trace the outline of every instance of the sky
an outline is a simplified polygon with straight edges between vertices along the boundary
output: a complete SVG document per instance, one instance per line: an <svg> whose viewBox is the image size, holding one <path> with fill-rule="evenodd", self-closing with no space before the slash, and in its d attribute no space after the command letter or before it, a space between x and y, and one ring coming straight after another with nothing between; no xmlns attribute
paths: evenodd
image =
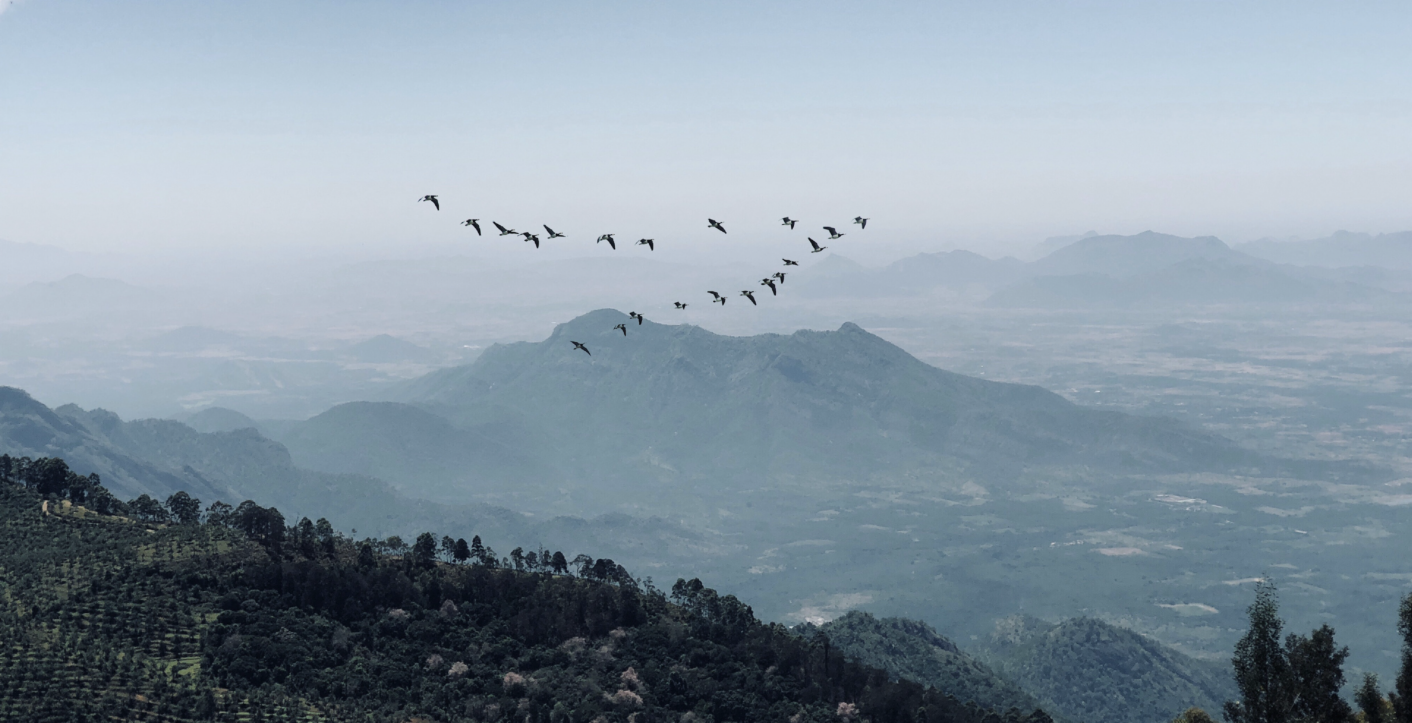
<svg viewBox="0 0 1412 723"><path fill-rule="evenodd" d="M472 216L524 229L546 223L570 235L544 255L588 254L598 233L657 238L665 257L696 258L781 233L780 216L800 217L809 230L868 215L867 249L878 256L958 247L1001 254L1061 234L1158 231L1239 241L1268 236L1318 236L1339 229L1387 233L1412 228L1412 7L1405 3L1063 2L872 3L842 2L591 3L155 1L21 0L0 11L0 238L93 253L260 255L273 252L391 254L462 246L487 254L523 254L525 246L472 237L455 222ZM437 213L415 199L439 193L445 210ZM706 228L707 216L727 222L728 238Z"/></svg>

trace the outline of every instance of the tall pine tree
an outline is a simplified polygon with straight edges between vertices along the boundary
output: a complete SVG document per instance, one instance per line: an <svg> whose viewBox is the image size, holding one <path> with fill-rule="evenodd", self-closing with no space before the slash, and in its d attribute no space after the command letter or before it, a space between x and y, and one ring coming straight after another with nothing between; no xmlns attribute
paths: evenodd
<svg viewBox="0 0 1412 723"><path fill-rule="evenodd" d="M1223 708L1229 723L1288 723L1291 718L1294 680L1285 651L1281 644L1282 621L1279 617L1275 585L1266 579L1257 584L1255 600L1248 609L1249 629L1236 645L1232 661L1236 682L1241 694L1241 701L1228 701Z"/></svg>

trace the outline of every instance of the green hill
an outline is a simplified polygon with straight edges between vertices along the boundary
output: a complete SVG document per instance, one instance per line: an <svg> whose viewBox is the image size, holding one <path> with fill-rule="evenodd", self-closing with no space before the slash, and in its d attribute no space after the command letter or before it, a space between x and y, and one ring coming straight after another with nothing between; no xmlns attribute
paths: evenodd
<svg viewBox="0 0 1412 723"><path fill-rule="evenodd" d="M843 658L841 654L781 627L758 622L747 605L691 580L662 593L609 560L515 551L514 569L503 568L490 552L441 558L436 536L427 534L408 549L398 541L350 540L306 519L287 527L277 510L247 503L235 508L212 506L203 522L163 525L95 514L77 506L7 481L0 483L0 719L34 721L347 721L877 721L1048 723L1043 712L996 714Z"/></svg>
<svg viewBox="0 0 1412 723"><path fill-rule="evenodd" d="M1021 615L998 621L996 630L978 657L1040 699L1041 703L1059 717L1091 723L1163 723L1194 705L1210 712L1219 711L1224 701L1238 698L1228 666L1191 658L1142 635L1092 618L1075 618L1054 624Z"/></svg>
<svg viewBox="0 0 1412 723"><path fill-rule="evenodd" d="M1009 679L968 655L926 623L900 618L878 618L855 610L818 628L840 652L865 664L883 669L896 678L912 680L942 690L960 700L999 710L1017 709L1030 710L1039 706L1037 700Z"/></svg>

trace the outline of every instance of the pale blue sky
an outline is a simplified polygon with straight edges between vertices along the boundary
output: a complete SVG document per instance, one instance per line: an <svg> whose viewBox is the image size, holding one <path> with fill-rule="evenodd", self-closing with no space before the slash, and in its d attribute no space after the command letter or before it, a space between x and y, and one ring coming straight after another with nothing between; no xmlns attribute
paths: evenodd
<svg viewBox="0 0 1412 723"><path fill-rule="evenodd" d="M705 242L705 216L727 219L737 243L771 232L785 213L820 223L870 215L877 229L868 241L888 250L1007 249L1055 234L1156 230L1240 240L1261 236L1412 229L1412 11L1408 3L1187 2L763 3L142 2L23 0L0 14L0 238L82 250L416 248L464 239L454 221L472 215L526 227L543 221L569 230L581 241L602 231ZM435 217L416 197L440 192L448 210Z"/></svg>

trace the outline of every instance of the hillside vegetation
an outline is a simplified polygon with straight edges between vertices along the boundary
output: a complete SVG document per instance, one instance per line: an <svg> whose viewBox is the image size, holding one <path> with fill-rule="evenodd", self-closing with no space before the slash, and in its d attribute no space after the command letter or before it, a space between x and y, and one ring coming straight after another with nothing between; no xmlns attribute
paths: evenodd
<svg viewBox="0 0 1412 723"><path fill-rule="evenodd" d="M286 523L278 511L247 502L235 508L217 502L200 515L186 496L161 507L139 500L118 506L128 516L100 515L73 502L98 480L69 473L56 459L6 467L0 487L0 719L35 721L155 720L448 721L914 721L1048 723L1044 712L998 714L851 661L819 641L755 619L749 606L693 581L679 580L667 594L608 560L518 549L503 559L481 543L422 535L410 547L398 539L353 541L338 535L326 521Z"/></svg>

